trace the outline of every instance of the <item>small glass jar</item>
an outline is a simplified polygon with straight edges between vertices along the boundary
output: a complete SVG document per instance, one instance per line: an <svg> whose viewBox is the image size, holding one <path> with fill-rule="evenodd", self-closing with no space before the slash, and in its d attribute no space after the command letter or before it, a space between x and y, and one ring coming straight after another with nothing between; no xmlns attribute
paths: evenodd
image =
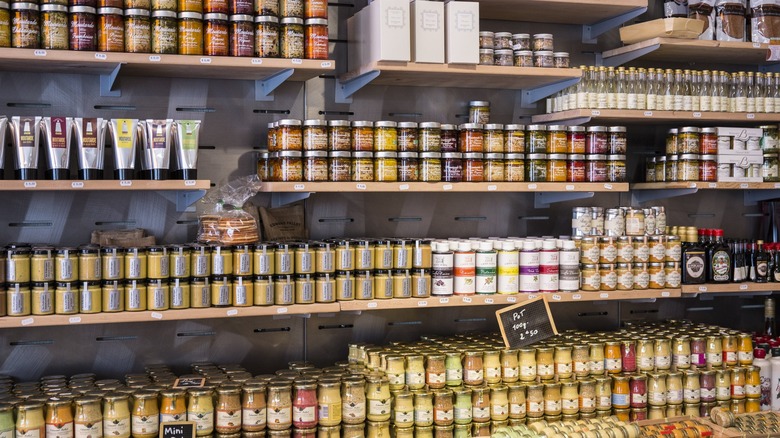
<svg viewBox="0 0 780 438"><path fill-rule="evenodd" d="M583 126L569 126L567 130L567 154L585 154L587 141L586 128Z"/></svg>
<svg viewBox="0 0 780 438"><path fill-rule="evenodd" d="M699 181L709 182L713 182L717 181L717 155L700 155L699 176ZM774 181L780 181L780 162L777 162L777 175L778 179ZM763 172L766 172L766 155L765 155Z"/></svg>
<svg viewBox="0 0 780 438"><path fill-rule="evenodd" d="M304 157L303 162L303 181L320 182L328 181L328 172L329 168L328 161L328 153L325 151L307 151L303 153Z"/></svg>
<svg viewBox="0 0 780 438"><path fill-rule="evenodd" d="M437 182L442 180L442 154L438 152L421 152L419 156L419 180L426 182Z"/></svg>
<svg viewBox="0 0 780 438"><path fill-rule="evenodd" d="M124 21L122 8L98 8L98 50L106 52L121 52L125 50L124 37Z"/></svg>
<svg viewBox="0 0 780 438"><path fill-rule="evenodd" d="M398 180L398 167L397 152L376 152L374 162L374 180L381 182L394 182Z"/></svg>
<svg viewBox="0 0 780 438"><path fill-rule="evenodd" d="M378 121L374 123L374 128L373 132L374 134L373 147L375 152L396 152L398 149L398 136L397 123L390 121Z"/></svg>
<svg viewBox="0 0 780 438"><path fill-rule="evenodd" d="M304 21L300 18L285 17L281 19L280 34L280 55L282 58L303 59L305 55L304 44L305 35L304 28Z"/></svg>
<svg viewBox="0 0 780 438"><path fill-rule="evenodd" d="M373 158L374 154L371 152L354 152L352 162L352 177L353 181L365 182L368 181L374 181L374 162Z"/></svg>
<svg viewBox="0 0 780 438"><path fill-rule="evenodd" d="M679 173L678 169L679 165L679 155L668 155L666 158L666 164L665 171L666 175L665 178L665 182L677 182Z"/></svg>
<svg viewBox="0 0 780 438"><path fill-rule="evenodd" d="M505 143L504 134L504 124L484 124L483 149L485 153L500 153L504 152Z"/></svg>
<svg viewBox="0 0 780 438"><path fill-rule="evenodd" d="M489 123L490 115L490 101L469 101L469 124L485 124Z"/></svg>
<svg viewBox="0 0 780 438"><path fill-rule="evenodd" d="M534 66L544 68L554 68L554 52L550 51L533 51L534 62Z"/></svg>
<svg viewBox="0 0 780 438"><path fill-rule="evenodd" d="M204 23L204 54L210 56L225 56L229 55L228 15L220 13L208 13L203 15Z"/></svg>
<svg viewBox="0 0 780 438"><path fill-rule="evenodd" d="M525 126L518 124L510 124L504 126L504 138L505 142L504 147L504 152L509 153L525 153Z"/></svg>
<svg viewBox="0 0 780 438"><path fill-rule="evenodd" d="M352 181L352 176L351 172L352 164L351 153L347 151L331 151L329 154L329 159L328 180L341 182Z"/></svg>
<svg viewBox="0 0 780 438"><path fill-rule="evenodd" d="M608 128L608 154L618 154L625 155L627 148L626 126L613 126Z"/></svg>
<svg viewBox="0 0 780 438"><path fill-rule="evenodd" d="M534 34L532 42L532 49L535 51L550 51L554 50L553 35L544 33L545 34Z"/></svg>
<svg viewBox="0 0 780 438"><path fill-rule="evenodd" d="M493 65L494 59L494 49L479 49L479 65Z"/></svg>
<svg viewBox="0 0 780 438"><path fill-rule="evenodd" d="M570 68L570 57L568 52L553 52L553 62L555 68Z"/></svg>
<svg viewBox="0 0 780 438"><path fill-rule="evenodd" d="M546 154L548 151L548 144L547 127L543 125L528 125L526 134L527 146L527 152L531 154Z"/></svg>
<svg viewBox="0 0 780 438"><path fill-rule="evenodd" d="M277 181L284 181L291 182L303 180L303 169L302 152L298 151L280 151L272 154L272 180Z"/></svg>
<svg viewBox="0 0 780 438"><path fill-rule="evenodd" d="M510 182L520 182L525 181L525 155L521 153L508 153L505 155L504 168L504 173L505 181Z"/></svg>
<svg viewBox="0 0 780 438"><path fill-rule="evenodd" d="M328 137L328 149L332 151L348 151L352 150L352 131L350 122L345 120L332 120L328 122L328 129L327 133ZM368 150L373 150L373 144L372 147ZM373 141L373 137L372 135L371 141Z"/></svg>
<svg viewBox="0 0 780 438"><path fill-rule="evenodd" d="M458 152L448 152L442 154L443 156L441 170L441 181L448 182L461 182L463 179L463 154Z"/></svg>
<svg viewBox="0 0 780 438"><path fill-rule="evenodd" d="M480 153L463 153L463 182L480 182L484 181L484 154Z"/></svg>
<svg viewBox="0 0 780 438"><path fill-rule="evenodd" d="M586 181L591 182L604 182L608 181L607 160L606 162L607 156L600 154L589 154L585 156L586 164Z"/></svg>
<svg viewBox="0 0 780 438"><path fill-rule="evenodd" d="M70 14L69 35L69 50L90 51L94 51L97 47L97 23L96 8L88 6L71 6L69 10Z"/></svg>
<svg viewBox="0 0 780 438"><path fill-rule="evenodd" d="M261 57L276 58L280 56L280 43L279 28L280 30L279 20L276 16L262 15L254 18L255 25L254 56Z"/></svg>
<svg viewBox="0 0 780 438"><path fill-rule="evenodd" d="M11 47L18 48L26 48L35 49L39 48L40 31L41 29L39 7L37 3L21 2L16 2L11 4Z"/></svg>
<svg viewBox="0 0 780 438"><path fill-rule="evenodd" d="M255 39L255 27L253 23L254 17L248 14L234 14L229 17L230 24L229 39L229 53L231 56L244 57L249 57L254 56L255 48L254 49Z"/></svg>
<svg viewBox="0 0 780 438"><path fill-rule="evenodd" d="M567 182L567 167L566 154L552 153L548 155L547 166L547 181L554 182Z"/></svg>
<svg viewBox="0 0 780 438"><path fill-rule="evenodd" d="M151 52L151 29L150 14L149 10L143 9L127 9L125 12L125 18L124 22L125 30L125 51L132 53L147 53Z"/></svg>
<svg viewBox="0 0 780 438"><path fill-rule="evenodd" d="M497 66L514 66L514 60L513 51L510 49L496 49L493 51L494 55L493 64Z"/></svg>
<svg viewBox="0 0 780 438"><path fill-rule="evenodd" d="M565 154L567 150L567 126L563 125L551 125L546 128L548 129L547 133L548 137L547 146L548 152L552 154Z"/></svg>
<svg viewBox="0 0 780 438"><path fill-rule="evenodd" d="M458 152L458 143L459 133L456 125L448 124L441 124L441 152Z"/></svg>
<svg viewBox="0 0 780 438"><path fill-rule="evenodd" d="M398 152L398 182L415 182L419 180L419 164L418 153L414 152Z"/></svg>
<svg viewBox="0 0 780 438"><path fill-rule="evenodd" d="M419 124L418 140L419 150L421 152L441 152L441 124L436 122L424 122Z"/></svg>
<svg viewBox="0 0 780 438"><path fill-rule="evenodd" d="M203 55L204 52L203 47L203 14L195 12L178 12L178 54L185 55Z"/></svg>
<svg viewBox="0 0 780 438"><path fill-rule="evenodd" d="M304 34L305 32L305 55L306 59L328 59L329 54L328 20L321 18L310 18L305 21Z"/></svg>
<svg viewBox="0 0 780 438"><path fill-rule="evenodd" d="M611 182L626 182L626 155L619 155L607 155L607 180Z"/></svg>
<svg viewBox="0 0 780 438"><path fill-rule="evenodd" d="M151 45L152 53L159 54L174 54L178 53L178 34L177 15L175 11L161 10L154 10L151 15L152 19Z"/></svg>
<svg viewBox="0 0 780 438"><path fill-rule="evenodd" d="M68 7L56 4L44 4L40 6L41 18L41 42L40 46L42 49L67 50L69 42L68 33Z"/></svg>
<svg viewBox="0 0 780 438"><path fill-rule="evenodd" d="M525 181L532 182L543 182L548 181L547 154L537 153L529 153L525 169Z"/></svg>
<svg viewBox="0 0 780 438"><path fill-rule="evenodd" d="M566 180L570 182L586 182L586 163L584 154L567 154L566 169Z"/></svg>
<svg viewBox="0 0 780 438"><path fill-rule="evenodd" d="M353 151L368 151L372 152L374 149L374 122L368 121L357 121L352 122L351 131L351 147Z"/></svg>
<svg viewBox="0 0 780 438"><path fill-rule="evenodd" d="M489 182L500 182L505 180L504 163L504 153L486 153L484 159L484 181Z"/></svg>
<svg viewBox="0 0 780 438"><path fill-rule="evenodd" d="M483 125L479 123L466 123L459 126L460 135L459 147L460 152L470 152L481 153L484 149L484 136Z"/></svg>
<svg viewBox="0 0 780 438"><path fill-rule="evenodd" d="M699 163L700 163L698 154L683 154L679 156L677 168L677 181L698 181L700 170Z"/></svg>
<svg viewBox="0 0 780 438"><path fill-rule="evenodd" d="M587 128L587 133L586 137L585 150L585 154L607 154L609 150L607 128L603 126L592 126Z"/></svg>
<svg viewBox="0 0 780 438"><path fill-rule="evenodd" d="M764 182L776 182L780 181L780 161L777 154L773 153L763 153L762 177Z"/></svg>
<svg viewBox="0 0 780 438"><path fill-rule="evenodd" d="M696 127L683 127L678 130L677 139L677 153L682 154L698 154L700 150L700 128Z"/></svg>

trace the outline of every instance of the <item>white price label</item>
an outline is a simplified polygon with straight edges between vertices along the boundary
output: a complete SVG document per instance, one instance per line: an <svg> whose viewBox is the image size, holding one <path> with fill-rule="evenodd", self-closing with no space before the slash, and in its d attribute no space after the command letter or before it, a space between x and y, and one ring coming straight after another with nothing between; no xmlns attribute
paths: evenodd
<svg viewBox="0 0 780 438"><path fill-rule="evenodd" d="M254 58L251 60L251 64L256 65L260 65L264 62L263 61L262 59Z"/></svg>
<svg viewBox="0 0 780 438"><path fill-rule="evenodd" d="M717 183L709 183L708 186L710 188L717 188ZM779 186L778 188L780 188Z"/></svg>
<svg viewBox="0 0 780 438"><path fill-rule="evenodd" d="M757 42L753 42L752 45L753 48L761 48L761 43Z"/></svg>
<svg viewBox="0 0 780 438"><path fill-rule="evenodd" d="M582 298L581 294L573 294L572 297L573 300L580 300Z"/></svg>
<svg viewBox="0 0 780 438"><path fill-rule="evenodd" d="M25 181L23 185L24 185L25 188L36 188L37 186L37 182L35 181Z"/></svg>
<svg viewBox="0 0 780 438"><path fill-rule="evenodd" d="M463 297L463 299L462 299L464 303L472 303L472 298L468 297Z"/></svg>
<svg viewBox="0 0 780 438"><path fill-rule="evenodd" d="M291 63L294 64L299 65L303 63L302 59L296 58L292 59L291 58Z"/></svg>
<svg viewBox="0 0 780 438"><path fill-rule="evenodd" d="M741 183L740 186L741 189L745 189L749 188L749 184L747 183Z"/></svg>
<svg viewBox="0 0 780 438"><path fill-rule="evenodd" d="M151 318L160 320L161 319L163 318L163 314L162 314L158 312L152 312L151 314Z"/></svg>
<svg viewBox="0 0 780 438"><path fill-rule="evenodd" d="M28 318L21 320L21 325L24 326L32 325L34 323L34 319L32 318Z"/></svg>
<svg viewBox="0 0 780 438"><path fill-rule="evenodd" d="M591 112L591 116L600 116L601 114L599 110L592 110Z"/></svg>
<svg viewBox="0 0 780 438"><path fill-rule="evenodd" d="M404 191L409 189L411 187L407 184L402 184L399 186L399 190Z"/></svg>
<svg viewBox="0 0 780 438"><path fill-rule="evenodd" d="M492 304L494 303L494 299L490 298L486 298L485 301L486 304Z"/></svg>
<svg viewBox="0 0 780 438"><path fill-rule="evenodd" d="M132 185L132 181L130 180L121 180L119 183L120 186L123 187L131 187Z"/></svg>
<svg viewBox="0 0 780 438"><path fill-rule="evenodd" d="M742 290L746 290L748 289L748 285L746 284L740 284L739 289Z"/></svg>
<svg viewBox="0 0 780 438"><path fill-rule="evenodd" d="M642 114L646 117L652 117L653 115L653 111L646 111Z"/></svg>
<svg viewBox="0 0 780 438"><path fill-rule="evenodd" d="M571 191L575 190L575 186L573 185L566 185L564 190Z"/></svg>
<svg viewBox="0 0 780 438"><path fill-rule="evenodd" d="M780 183L775 183L774 186L775 190L776 189L780 188Z"/></svg>
<svg viewBox="0 0 780 438"><path fill-rule="evenodd" d="M780 61L780 45L769 45L769 49L767 53L767 61Z"/></svg>
<svg viewBox="0 0 780 438"><path fill-rule="evenodd" d="M47 51L45 50L35 50L34 52L34 56L44 57L47 55Z"/></svg>
<svg viewBox="0 0 780 438"><path fill-rule="evenodd" d="M451 190L452 190L453 187L452 184L447 184L443 185L442 189L446 191Z"/></svg>
<svg viewBox="0 0 780 438"><path fill-rule="evenodd" d="M515 297L507 297L507 302L512 303L513 303L517 302L517 298Z"/></svg>
<svg viewBox="0 0 780 438"><path fill-rule="evenodd" d="M697 188L697 184L695 183L689 183L688 187L691 188Z"/></svg>
<svg viewBox="0 0 780 438"><path fill-rule="evenodd" d="M751 113L747 113L749 114L746 114L746 118L751 120L754 119L755 119L755 114Z"/></svg>
<svg viewBox="0 0 780 438"><path fill-rule="evenodd" d="M532 300L537 298L537 295L535 294L529 294L528 297L529 300Z"/></svg>
<svg viewBox="0 0 780 438"><path fill-rule="evenodd" d="M439 301L441 304L445 304L449 303L449 298L440 298Z"/></svg>
<svg viewBox="0 0 780 438"><path fill-rule="evenodd" d="M692 116L695 118L701 118L702 115L701 112L693 112Z"/></svg>
<svg viewBox="0 0 780 438"><path fill-rule="evenodd" d="M333 65L331 61L325 61L321 63L321 68L331 68Z"/></svg>
<svg viewBox="0 0 780 438"><path fill-rule="evenodd" d="M707 290L708 290L706 286L701 286L698 288L699 292L707 292Z"/></svg>
<svg viewBox="0 0 780 438"><path fill-rule="evenodd" d="M378 304L379 303L374 302L370 302L368 303L367 304L367 308L377 308Z"/></svg>
<svg viewBox="0 0 780 438"><path fill-rule="evenodd" d="M235 316L239 313L237 309L231 309L226 312L227 316Z"/></svg>
<svg viewBox="0 0 780 438"><path fill-rule="evenodd" d="M277 309L277 314L284 314L288 312L288 308L286 307L281 307Z"/></svg>
<svg viewBox="0 0 780 438"><path fill-rule="evenodd" d="M607 190L611 190L613 189L613 185L611 184L604 184L604 188Z"/></svg>
<svg viewBox="0 0 780 438"><path fill-rule="evenodd" d="M69 323L72 324L80 323L81 321L81 317L70 317L68 320Z"/></svg>
<svg viewBox="0 0 780 438"><path fill-rule="evenodd" d="M367 188L366 184L357 184L356 187L357 190L366 190Z"/></svg>
<svg viewBox="0 0 780 438"><path fill-rule="evenodd" d="M79 189L84 187L84 182L80 181L75 181L71 183L71 187L75 189Z"/></svg>
<svg viewBox="0 0 780 438"><path fill-rule="evenodd" d="M528 187L529 190L533 190L537 189L537 184L529 184Z"/></svg>
<svg viewBox="0 0 780 438"><path fill-rule="evenodd" d="M305 189L305 185L303 184L295 184L293 188L297 191L303 190Z"/></svg>
<svg viewBox="0 0 780 438"><path fill-rule="evenodd" d="M668 291L663 291L662 293L661 291L661 296L664 297L668 297L670 296L670 292Z"/></svg>
<svg viewBox="0 0 780 438"><path fill-rule="evenodd" d="M103 53L95 53L95 58L101 60L105 60L107 59L107 55Z"/></svg>
<svg viewBox="0 0 780 438"><path fill-rule="evenodd" d="M212 58L208 57L201 57L200 59L200 63L203 64L211 64L212 62Z"/></svg>
<svg viewBox="0 0 780 438"><path fill-rule="evenodd" d="M487 188L488 191L496 191L498 187L496 186L498 185L488 185Z"/></svg>
<svg viewBox="0 0 780 438"><path fill-rule="evenodd" d="M552 297L552 299L556 301L560 301L562 298L561 296L557 294L553 294Z"/></svg>
<svg viewBox="0 0 780 438"><path fill-rule="evenodd" d="M161 60L161 56L157 55L150 55L149 57L149 61L152 62L160 62Z"/></svg>
<svg viewBox="0 0 780 438"><path fill-rule="evenodd" d="M195 186L197 182L196 180L185 180L184 183L184 185L189 187L190 186Z"/></svg>
<svg viewBox="0 0 780 438"><path fill-rule="evenodd" d="M605 299L609 298L609 294L607 293L601 293L599 296L600 298Z"/></svg>
<svg viewBox="0 0 780 438"><path fill-rule="evenodd" d="M424 307L428 305L428 302L425 300L419 300L417 304L418 307Z"/></svg>

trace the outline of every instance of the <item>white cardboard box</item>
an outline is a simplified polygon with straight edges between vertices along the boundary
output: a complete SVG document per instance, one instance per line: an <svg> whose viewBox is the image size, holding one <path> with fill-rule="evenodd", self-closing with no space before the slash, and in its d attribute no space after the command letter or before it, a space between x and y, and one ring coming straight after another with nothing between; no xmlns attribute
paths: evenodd
<svg viewBox="0 0 780 438"><path fill-rule="evenodd" d="M479 64L479 2L455 1L450 1L444 4L446 19L445 42L446 63Z"/></svg>
<svg viewBox="0 0 780 438"><path fill-rule="evenodd" d="M410 5L408 0L375 0L366 7L347 20L349 66L351 70L375 61L411 61L411 32Z"/></svg>
<svg viewBox="0 0 780 438"><path fill-rule="evenodd" d="M763 158L761 154L757 155L724 155L718 154L717 160L718 162L718 182L763 182L763 179L761 175L755 176L734 176L724 177L721 173L721 166L724 165L738 167L744 170L747 175L751 173L747 170L753 166L761 166L763 163Z"/></svg>
<svg viewBox="0 0 780 438"><path fill-rule="evenodd" d="M759 128L725 127L717 127L718 143L718 155L736 155L740 156L745 155L756 156L761 157L760 140L763 135L763 130Z"/></svg>
<svg viewBox="0 0 780 438"><path fill-rule="evenodd" d="M412 44L411 47L411 60L414 62L427 63L444 63L445 58L444 53L445 30L444 11L444 3L436 1L416 0L411 3L411 16L412 20L411 33Z"/></svg>

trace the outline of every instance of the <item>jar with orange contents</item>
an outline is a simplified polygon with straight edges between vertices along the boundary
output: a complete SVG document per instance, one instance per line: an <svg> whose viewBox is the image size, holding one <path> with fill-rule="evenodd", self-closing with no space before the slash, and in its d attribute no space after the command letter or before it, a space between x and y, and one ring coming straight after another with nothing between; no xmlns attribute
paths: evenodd
<svg viewBox="0 0 780 438"><path fill-rule="evenodd" d="M753 349L752 334L740 334L737 352L738 358L738 362L740 366L745 366L752 365L754 357L753 356Z"/></svg>
<svg viewBox="0 0 780 438"><path fill-rule="evenodd" d="M317 18L306 19L304 28L305 36L305 59L328 59L329 48L328 25L327 19Z"/></svg>
<svg viewBox="0 0 780 438"><path fill-rule="evenodd" d="M622 358L620 348L620 342L616 341L609 341L605 343L604 352L605 362L605 370L611 374L619 374L622 370Z"/></svg>
<svg viewBox="0 0 780 438"><path fill-rule="evenodd" d="M484 140L483 125L476 123L468 123L459 125L460 134L459 151L462 152L483 152Z"/></svg>
<svg viewBox="0 0 780 438"><path fill-rule="evenodd" d="M227 14L217 13L208 13L204 15L204 54L211 56L227 56L229 53L228 18Z"/></svg>
<svg viewBox="0 0 780 438"><path fill-rule="evenodd" d="M549 154L547 164L547 181L554 182L567 182L567 163L565 154L556 154Z"/></svg>
<svg viewBox="0 0 780 438"><path fill-rule="evenodd" d="M194 12L180 12L178 15L179 19L178 26L178 54L185 55L203 55L203 29L202 14Z"/></svg>
<svg viewBox="0 0 780 438"><path fill-rule="evenodd" d="M301 151L303 147L302 122L296 119L285 119L278 121L276 129L276 145L278 150L285 151Z"/></svg>
<svg viewBox="0 0 780 438"><path fill-rule="evenodd" d="M484 168L483 159L484 155L481 153L463 153L463 181L468 182L482 182L484 179Z"/></svg>
<svg viewBox="0 0 780 438"><path fill-rule="evenodd" d="M374 148L374 123L370 121L353 121L351 127L352 151L360 151L373 152Z"/></svg>
<svg viewBox="0 0 780 438"><path fill-rule="evenodd" d="M229 14L229 8L227 0L203 0L203 13L212 13Z"/></svg>
<svg viewBox="0 0 780 438"><path fill-rule="evenodd" d="M124 51L124 19L122 9L116 8L98 8L98 50L109 52L120 52Z"/></svg>
<svg viewBox="0 0 780 438"><path fill-rule="evenodd" d="M612 407L616 409L625 409L630 407L630 387L629 382L630 378L627 376L612 376Z"/></svg>
<svg viewBox="0 0 780 438"><path fill-rule="evenodd" d="M548 153L555 154L565 154L567 151L567 126L563 125L550 125L547 130L548 140L547 138Z"/></svg>

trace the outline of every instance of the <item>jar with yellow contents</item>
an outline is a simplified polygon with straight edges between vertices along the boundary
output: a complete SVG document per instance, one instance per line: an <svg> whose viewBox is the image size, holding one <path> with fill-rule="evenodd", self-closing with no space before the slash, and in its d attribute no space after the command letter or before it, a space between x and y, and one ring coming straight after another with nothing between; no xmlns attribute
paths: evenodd
<svg viewBox="0 0 780 438"><path fill-rule="evenodd" d="M274 304L274 285L270 276L255 276L253 281L254 305L259 306L269 306Z"/></svg>
<svg viewBox="0 0 780 438"><path fill-rule="evenodd" d="M394 298L408 298L412 297L412 279L409 270L392 270L392 279L393 285L392 290Z"/></svg>
<svg viewBox="0 0 780 438"><path fill-rule="evenodd" d="M149 279L147 285L147 310L158 311L170 309L170 287L167 279L163 280L159 279Z"/></svg>
<svg viewBox="0 0 780 438"><path fill-rule="evenodd" d="M310 274L295 275L295 304L311 304L315 302L315 289L314 276Z"/></svg>
<svg viewBox="0 0 780 438"><path fill-rule="evenodd" d="M374 268L383 270L392 269L394 260L393 253L393 242L390 240L381 239L373 242L373 262Z"/></svg>
<svg viewBox="0 0 780 438"><path fill-rule="evenodd" d="M192 278L190 281L190 308L200 308L211 307L211 291L209 278Z"/></svg>
<svg viewBox="0 0 780 438"><path fill-rule="evenodd" d="M253 260L253 245L242 245L234 246L232 253L233 258L232 267L232 275L243 276L249 276L253 274L253 268L252 264Z"/></svg>
<svg viewBox="0 0 780 438"><path fill-rule="evenodd" d="M126 283L125 294L125 311L142 311L146 310L147 302L147 288L145 282L140 280L130 280Z"/></svg>
<svg viewBox="0 0 780 438"><path fill-rule="evenodd" d="M117 312L124 311L124 296L125 292L123 283L115 280L113 281L103 281L101 285L102 303L102 312Z"/></svg>
<svg viewBox="0 0 780 438"><path fill-rule="evenodd" d="M232 275L233 271L233 254L232 247L228 246L216 245L212 247L211 268L211 275L221 276Z"/></svg>
<svg viewBox="0 0 780 438"><path fill-rule="evenodd" d="M313 274L315 271L315 250L307 243L302 243L294 245L294 257L295 259L294 264L295 268L294 270L295 274Z"/></svg>
<svg viewBox="0 0 780 438"><path fill-rule="evenodd" d="M353 181L362 182L374 181L374 167L373 152L359 151L352 153L353 158L351 172Z"/></svg>
<svg viewBox="0 0 780 438"><path fill-rule="evenodd" d="M190 277L190 255L191 249L185 245L172 245L168 247L169 261L168 266L170 277L180 279L186 279Z"/></svg>
<svg viewBox="0 0 780 438"><path fill-rule="evenodd" d="M398 167L397 152L390 152L384 151L382 152L376 152L374 162L374 180L380 182L394 182L398 180Z"/></svg>
<svg viewBox="0 0 780 438"><path fill-rule="evenodd" d="M392 121L378 121L374 123L374 140L373 144L375 152L381 152L385 151L390 152L397 152L398 148L398 140L397 123Z"/></svg>
<svg viewBox="0 0 780 438"><path fill-rule="evenodd" d="M253 293L254 284L250 276L234 276L232 280L232 305L238 307L246 307L254 305L254 291Z"/></svg>
<svg viewBox="0 0 780 438"><path fill-rule="evenodd" d="M212 306L221 307L232 306L232 282L230 276L213 276L210 289L211 289L211 300Z"/></svg>
<svg viewBox="0 0 780 438"><path fill-rule="evenodd" d="M335 250L332 244L327 242L317 242L312 245L314 249L314 268L316 273L326 273L331 274L335 273Z"/></svg>
<svg viewBox="0 0 780 438"><path fill-rule="evenodd" d="M31 268L31 282L51 282L55 280L54 265L54 255L55 251L53 247L35 247L32 249Z"/></svg>
<svg viewBox="0 0 780 438"><path fill-rule="evenodd" d="M336 269L338 271L347 271L355 269L355 249L353 244L347 240L343 240L336 243L335 253Z"/></svg>
<svg viewBox="0 0 780 438"><path fill-rule="evenodd" d="M170 258L168 254L168 248L161 246L152 246L147 249L147 274L149 279L168 279L170 275Z"/></svg>
<svg viewBox="0 0 780 438"><path fill-rule="evenodd" d="M211 260L212 252L210 246L201 244L193 244L191 248L190 263L190 272L192 277L197 278L203 278L211 276L211 267L212 263Z"/></svg>
<svg viewBox="0 0 780 438"><path fill-rule="evenodd" d="M413 247L407 240L400 239L393 242L392 248L393 250L393 269L412 269L412 251Z"/></svg>
<svg viewBox="0 0 780 438"><path fill-rule="evenodd" d="M261 243L254 246L253 257L253 270L255 275L267 276L275 274L275 250L273 244Z"/></svg>
<svg viewBox="0 0 780 438"><path fill-rule="evenodd" d="M294 273L295 269L294 248L287 244L279 244L275 246L274 255L274 270L277 275L290 275Z"/></svg>
<svg viewBox="0 0 780 438"><path fill-rule="evenodd" d="M124 280L124 258L125 250L118 247L103 247L101 250L101 257L102 279L105 280Z"/></svg>
<svg viewBox="0 0 780 438"><path fill-rule="evenodd" d="M55 314L73 314L78 313L79 307L79 303L78 288L73 283L67 282L68 283L61 282L56 284L55 291Z"/></svg>
<svg viewBox="0 0 780 438"><path fill-rule="evenodd" d="M31 296L31 315L48 315L54 313L54 290L53 283L41 282L32 283Z"/></svg>
<svg viewBox="0 0 780 438"><path fill-rule="evenodd" d="M295 303L295 283L291 275L277 275L273 277L274 295L274 305L291 305Z"/></svg>
<svg viewBox="0 0 780 438"><path fill-rule="evenodd" d="M360 300L371 300L375 298L374 289L374 281L372 271L355 271L355 299Z"/></svg>
<svg viewBox="0 0 780 438"><path fill-rule="evenodd" d="M355 281L353 273L350 271L336 271L336 301L350 301L355 299Z"/></svg>
<svg viewBox="0 0 780 438"><path fill-rule="evenodd" d="M78 264L78 253L77 248L67 247L65 248L59 248L56 253L55 272L55 278L57 282L67 282L78 281L78 275L79 271Z"/></svg>
<svg viewBox="0 0 780 438"><path fill-rule="evenodd" d="M137 247L129 248L125 254L124 265L125 263L125 277L129 280L147 280L147 252L145 248Z"/></svg>
<svg viewBox="0 0 780 438"><path fill-rule="evenodd" d="M334 274L326 273L317 273L315 276L315 302L320 303L328 303L335 302L336 298L336 279Z"/></svg>
<svg viewBox="0 0 780 438"><path fill-rule="evenodd" d="M79 285L79 313L89 314L90 313L98 313L102 311L102 290L99 282L95 281L96 282L81 282Z"/></svg>
<svg viewBox="0 0 780 438"><path fill-rule="evenodd" d="M386 299L393 298L393 280L391 276L391 272L387 270L375 270L373 277L373 298L378 299Z"/></svg>

